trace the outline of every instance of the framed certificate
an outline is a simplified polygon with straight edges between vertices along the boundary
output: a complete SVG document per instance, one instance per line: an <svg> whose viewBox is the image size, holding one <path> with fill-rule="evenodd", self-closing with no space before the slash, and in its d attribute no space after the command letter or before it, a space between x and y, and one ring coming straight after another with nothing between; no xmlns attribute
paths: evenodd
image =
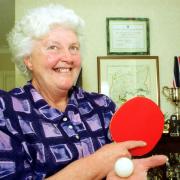
<svg viewBox="0 0 180 180"><path fill-rule="evenodd" d="M111 18L106 18L107 36L107 54L110 55L112 54L117 55L148 55L150 54L150 50L149 29L149 19L147 18L118 18L115 17Z"/></svg>
<svg viewBox="0 0 180 180"><path fill-rule="evenodd" d="M160 101L159 68L159 63L158 56L116 56L97 56L98 84L98 92L106 95L110 97L115 102L118 107L131 98L138 96L143 96L148 98L154 101L158 105L160 105Z"/></svg>

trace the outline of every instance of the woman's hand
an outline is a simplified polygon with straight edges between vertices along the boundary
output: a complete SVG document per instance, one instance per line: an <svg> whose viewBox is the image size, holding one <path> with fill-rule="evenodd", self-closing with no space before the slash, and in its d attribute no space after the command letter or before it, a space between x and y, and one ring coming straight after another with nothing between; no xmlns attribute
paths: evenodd
<svg viewBox="0 0 180 180"><path fill-rule="evenodd" d="M126 178L122 178L116 175L114 170L108 173L106 180L147 180L147 173L149 169L155 167L165 164L167 161L168 160L166 156L162 155L154 155L154 156L146 158L139 159L135 159L133 160L134 166L134 170L131 176L130 176Z"/></svg>
<svg viewBox="0 0 180 180"><path fill-rule="evenodd" d="M117 176L116 175L114 171L114 165L116 161L118 158L126 156L127 157L131 157L131 155L128 150L133 148L145 146L146 144L145 142L141 141L127 141L125 142L117 143L113 143L105 145L93 154L86 157L73 162L60 171L48 178L46 179L51 180L56 180L63 179L74 180L78 179L83 180L99 180L105 178L103 177L107 177L107 180L122 180L124 179ZM142 180L146 179L147 172L151 167L155 167L159 165L164 164L166 161L166 156L154 156L149 158L143 159L137 159L133 160L135 168L133 174L128 178L125 179L127 180Z"/></svg>
<svg viewBox="0 0 180 180"><path fill-rule="evenodd" d="M95 152L92 156L94 156L94 163L98 169L98 172L100 172L100 177L105 177L114 167L114 165L117 159L121 157L131 157L131 155L129 152L130 149L138 147L142 147L146 145L147 144L143 141L126 141L124 142L118 143L114 143L108 144L104 146Z"/></svg>

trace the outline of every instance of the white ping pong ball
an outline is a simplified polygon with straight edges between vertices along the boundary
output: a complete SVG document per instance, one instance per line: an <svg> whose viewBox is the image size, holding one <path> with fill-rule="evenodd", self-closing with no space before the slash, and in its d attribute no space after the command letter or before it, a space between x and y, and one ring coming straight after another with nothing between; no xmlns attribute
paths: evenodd
<svg viewBox="0 0 180 180"><path fill-rule="evenodd" d="M127 177L131 175L134 169L134 166L132 160L128 159L130 158L123 157L121 158L120 158L115 162L114 169L117 175L121 177Z"/></svg>

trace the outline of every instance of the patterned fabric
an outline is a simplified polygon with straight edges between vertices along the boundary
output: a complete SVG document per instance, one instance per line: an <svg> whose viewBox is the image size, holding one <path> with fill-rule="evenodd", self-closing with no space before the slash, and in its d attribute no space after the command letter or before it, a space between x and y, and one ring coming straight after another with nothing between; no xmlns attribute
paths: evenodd
<svg viewBox="0 0 180 180"><path fill-rule="evenodd" d="M89 93L82 90L81 88L73 87L69 94L69 101L64 113L54 108L50 107L40 94L35 89L29 81L23 88L16 88L9 92L0 91L0 179L27 180L35 179L38 180L43 179L59 171L73 161L91 154L101 147L105 144L110 142L108 135L108 130L109 122L115 110L115 104L107 96L94 93Z"/></svg>

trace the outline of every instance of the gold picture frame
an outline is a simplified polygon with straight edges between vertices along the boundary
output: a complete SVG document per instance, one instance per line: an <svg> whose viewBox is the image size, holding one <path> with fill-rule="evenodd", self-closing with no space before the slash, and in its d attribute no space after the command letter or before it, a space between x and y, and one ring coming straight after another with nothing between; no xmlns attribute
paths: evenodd
<svg viewBox="0 0 180 180"><path fill-rule="evenodd" d="M115 102L117 106L120 106L129 99L136 96L143 96L149 98L155 102L156 104L160 106L160 96L159 73L159 61L158 56L97 56L98 91L100 93L105 94L111 98Z"/></svg>

